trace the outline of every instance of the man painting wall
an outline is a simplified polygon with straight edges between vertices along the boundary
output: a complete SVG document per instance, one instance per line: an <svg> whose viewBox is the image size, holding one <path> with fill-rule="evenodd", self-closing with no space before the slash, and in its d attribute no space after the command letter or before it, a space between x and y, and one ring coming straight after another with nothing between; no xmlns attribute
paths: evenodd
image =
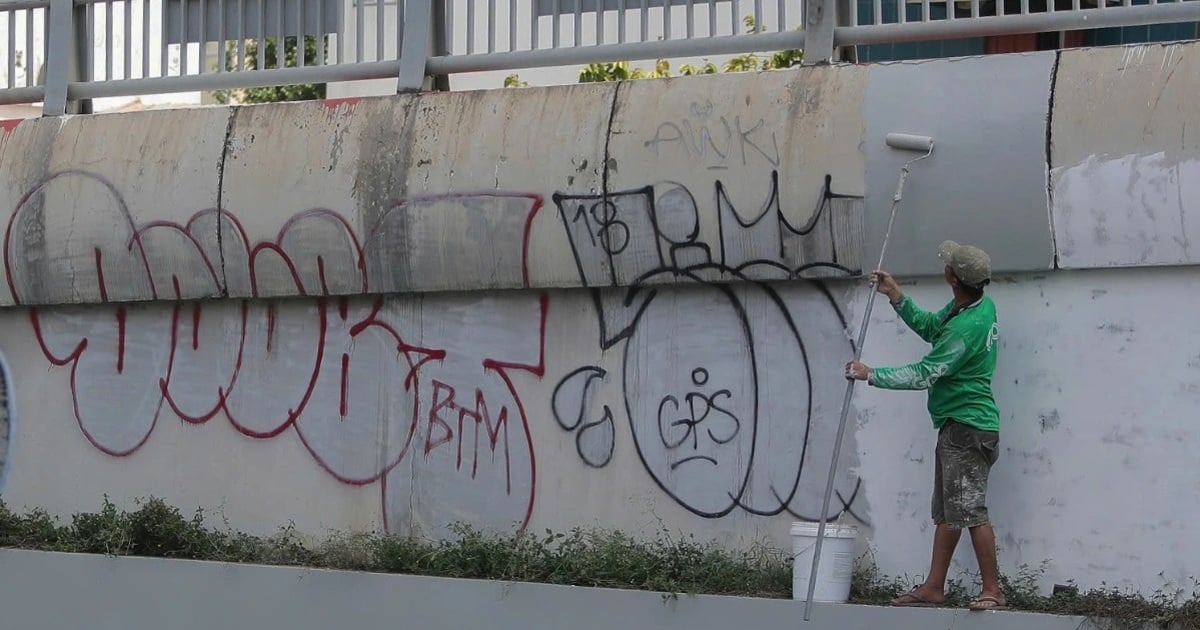
<svg viewBox="0 0 1200 630"><path fill-rule="evenodd" d="M846 364L846 377L865 381L873 387L892 390L927 390L929 415L938 434L931 508L935 529L930 571L923 584L892 601L896 606L927 606L943 604L949 564L963 529L969 530L982 578L982 592L969 603L972 611L1007 607L999 585L994 532L989 520L986 502L988 475L999 454L999 415L991 387L997 359L998 330L995 303L983 293L991 278L989 255L977 247L946 241L939 247L938 257L945 263L944 277L952 292L952 299L937 312L926 312L900 290L893 276L881 270L872 275L878 291L886 296L901 319L933 348L919 361L904 366L872 368L856 360Z"/></svg>

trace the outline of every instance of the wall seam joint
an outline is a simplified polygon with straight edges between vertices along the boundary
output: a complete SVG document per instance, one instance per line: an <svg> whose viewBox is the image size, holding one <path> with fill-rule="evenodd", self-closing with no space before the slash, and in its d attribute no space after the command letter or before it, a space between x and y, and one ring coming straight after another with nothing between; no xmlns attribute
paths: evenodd
<svg viewBox="0 0 1200 630"><path fill-rule="evenodd" d="M1051 67L1046 126L1045 156L1046 161L1047 215L1050 233L1052 258L1051 263L1053 270L1060 270L1057 236L1054 219L1053 162L1052 158L1053 142L1053 127L1057 78L1062 56L1061 51L1055 51L1054 60Z"/></svg>
<svg viewBox="0 0 1200 630"><path fill-rule="evenodd" d="M223 201L224 191L224 176L225 166L229 153L237 114L240 108L231 106L223 139L223 144L217 167L217 182L216 219L215 226L220 269L219 288L219 295L223 298L229 297L229 291L223 239L223 221L225 210Z"/></svg>

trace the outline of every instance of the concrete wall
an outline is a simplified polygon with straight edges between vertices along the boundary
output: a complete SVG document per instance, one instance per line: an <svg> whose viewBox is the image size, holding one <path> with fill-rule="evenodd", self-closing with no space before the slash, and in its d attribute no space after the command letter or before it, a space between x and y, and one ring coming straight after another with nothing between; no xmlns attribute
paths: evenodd
<svg viewBox="0 0 1200 630"><path fill-rule="evenodd" d="M1200 483L1184 464L1196 437L1200 343L1173 309L1134 309L1137 304L1188 304L1200 281L1192 270L1200 141L1188 134L1200 44L1182 44L531 89L24 121L0 137L0 207L12 208L5 231L0 347L12 373L3 500L62 514L154 494L181 506L220 508L235 527L263 532L292 521L305 531L378 528L436 536L457 519L496 529L598 526L650 533L661 527L737 545L764 538L784 546L791 521L818 518L852 345L866 298L861 272L875 263L903 155L883 146L887 130L936 135L935 155L912 168L887 264L910 279L909 292L930 308L947 299L934 249L942 238L978 243L994 255L1002 333L998 393L1004 450L990 492L1005 570L1048 562L1044 583L1117 584L1149 592L1195 573L1200 550L1187 497ZM859 389L829 516L863 525L863 544L886 574L921 574L928 562L932 432L921 395ZM864 357L871 365L915 361L925 349L884 307L876 310ZM974 566L965 540L956 570Z"/></svg>
<svg viewBox="0 0 1200 630"><path fill-rule="evenodd" d="M20 575L0 589L0 606L6 626L64 630L85 627L99 630L166 627L183 630L223 627L258 627L324 630L332 626L349 629L391 627L451 630L464 628L618 630L629 628L721 630L753 620L754 627L832 629L889 627L898 630L931 628L997 630L1089 630L1100 627L1084 618L1009 612L978 613L960 609L899 609L814 603L810 620L805 622L803 601L679 595L675 599L661 593L360 573L141 558L123 558L7 550L0 552L0 575Z"/></svg>

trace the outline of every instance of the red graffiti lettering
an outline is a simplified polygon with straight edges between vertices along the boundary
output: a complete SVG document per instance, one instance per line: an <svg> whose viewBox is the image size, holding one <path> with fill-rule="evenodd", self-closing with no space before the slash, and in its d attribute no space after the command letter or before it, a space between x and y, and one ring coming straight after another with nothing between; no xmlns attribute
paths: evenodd
<svg viewBox="0 0 1200 630"><path fill-rule="evenodd" d="M536 465L527 419L510 374L520 370L542 377L547 298L514 300L496 313L498 330L513 331L496 342L466 345L456 340L470 330L426 331L420 310L395 307L403 298L371 297L367 256L392 226L386 212L364 244L344 218L330 209L305 210L288 219L274 237L253 242L235 215L220 209L201 210L183 224L160 221L137 226L119 193L104 178L80 170L53 174L23 196L4 233L5 278L17 304L41 300L59 290L54 279L30 281L36 262L21 237L50 210L28 202L64 177L80 190L70 198L89 199L115 213L114 224L128 233L128 243L71 243L72 250L92 251L94 267L66 280L70 291L93 289L103 304L83 311L30 307L30 322L43 353L54 366L71 366L70 384L76 418L85 437L98 449L115 457L133 454L149 439L164 405L184 421L201 425L220 414L247 437L272 438L292 428L318 464L341 482L357 485L383 480L385 523L408 504L387 493L420 481L414 471L388 476L406 456L414 436L421 435L431 475L457 474L472 457L469 480L498 479L502 465L505 496L519 497L513 511L523 528L531 513ZM388 211L399 216L413 204L494 202L505 209L519 208L521 275L526 281L530 225L542 202L537 195L486 193L404 200ZM282 277L302 299L276 303L262 281L269 275L277 292ZM423 372L431 368L454 371L454 378L430 379L422 389ZM233 294L250 298L181 302L184 295L218 297ZM136 300L167 295L174 290L172 304L138 304ZM443 445L455 444L448 463L436 458ZM408 343L401 331L412 328L423 343ZM473 404L455 400L459 392L474 392ZM446 504L446 514L468 508ZM512 430L525 434L510 444Z"/></svg>

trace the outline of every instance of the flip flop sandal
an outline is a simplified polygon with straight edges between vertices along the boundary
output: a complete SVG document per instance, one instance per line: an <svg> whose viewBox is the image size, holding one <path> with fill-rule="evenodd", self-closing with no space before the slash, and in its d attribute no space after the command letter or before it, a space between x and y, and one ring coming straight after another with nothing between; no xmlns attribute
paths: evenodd
<svg viewBox="0 0 1200 630"><path fill-rule="evenodd" d="M918 595L914 592L905 593L896 599L901 600L907 599L911 601L902 601L898 603L891 603L892 606L901 607L937 607L943 604L939 602L932 602L925 599Z"/></svg>
<svg viewBox="0 0 1200 630"><path fill-rule="evenodd" d="M969 603L968 608L973 611L1004 610L1008 608L1008 606L995 597L989 596L981 596L974 599ZM991 605L984 605L984 602L991 602Z"/></svg>

